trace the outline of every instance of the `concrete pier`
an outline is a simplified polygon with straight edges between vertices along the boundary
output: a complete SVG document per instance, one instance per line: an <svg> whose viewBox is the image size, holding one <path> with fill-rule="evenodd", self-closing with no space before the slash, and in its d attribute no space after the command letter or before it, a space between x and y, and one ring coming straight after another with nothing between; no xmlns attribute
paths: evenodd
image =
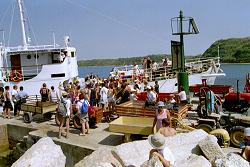
<svg viewBox="0 0 250 167"><path fill-rule="evenodd" d="M9 145L8 136L7 129L7 125L1 124L0 125L0 156L9 150Z"/></svg>
<svg viewBox="0 0 250 167"><path fill-rule="evenodd" d="M43 120L42 116L36 115L38 116L34 116L34 121L30 123L24 123L22 117L17 117L10 119L3 119L0 115L0 124L5 124L3 125L5 140L4 148L5 149L8 149L9 145L7 145L8 141L6 139L14 140L19 141L25 136L29 135L35 141L36 141L43 137L51 137L56 144L60 145L66 158L66 163L67 167L72 167L80 161L85 157L100 147L105 146L112 148L122 143L123 139L123 134L114 133L108 132L108 123L101 123L97 124L98 128L90 129L90 133L85 136L79 136L80 130L72 127L70 129L70 135L68 139L61 137L61 139L58 139L58 131L59 129L55 122L54 116L51 120ZM4 142L2 142L3 135L0 135L0 145ZM0 149L3 149L1 146Z"/></svg>

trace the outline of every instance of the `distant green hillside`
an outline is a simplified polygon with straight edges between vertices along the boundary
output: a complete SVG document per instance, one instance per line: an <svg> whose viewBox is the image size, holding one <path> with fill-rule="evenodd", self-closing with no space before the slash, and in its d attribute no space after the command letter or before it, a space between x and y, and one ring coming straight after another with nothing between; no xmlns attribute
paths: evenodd
<svg viewBox="0 0 250 167"><path fill-rule="evenodd" d="M116 65L114 66L123 65L140 64L142 64L143 59L145 56L143 57L135 57L127 58L109 59L102 59L84 60L78 61L78 65L81 66L103 66ZM166 56L165 54L159 54L155 55L149 55L152 61L153 60L157 62L161 62ZM167 56L170 58L170 55Z"/></svg>
<svg viewBox="0 0 250 167"><path fill-rule="evenodd" d="M203 54L203 56L208 57L216 57L218 54L218 45L219 47L219 54L221 58L221 62L226 63L250 63L250 37L246 37L248 38L234 38L219 40L213 43Z"/></svg>
<svg viewBox="0 0 250 167"><path fill-rule="evenodd" d="M202 55L202 56L207 57L216 57L218 54L218 45L219 47L219 51L222 63L250 63L250 37L246 37L248 38L234 38L219 40L213 43ZM145 56L141 57L122 58L114 59L102 59L84 60L78 61L78 65L81 66L103 66L116 65L114 66L121 65L125 65L138 64L142 64L142 61ZM161 54L156 54L154 55L149 55L152 61L153 60L157 62L161 62L167 55L169 59L171 59L171 55ZM192 58L195 56L186 56L186 58Z"/></svg>

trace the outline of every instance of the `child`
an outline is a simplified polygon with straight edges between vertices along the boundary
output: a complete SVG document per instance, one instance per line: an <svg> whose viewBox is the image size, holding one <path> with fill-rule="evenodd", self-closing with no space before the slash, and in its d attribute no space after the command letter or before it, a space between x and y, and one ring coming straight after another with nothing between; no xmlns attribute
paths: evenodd
<svg viewBox="0 0 250 167"><path fill-rule="evenodd" d="M176 102L175 98L174 100L175 95L174 94L170 94L170 98L168 102L172 103L170 104L175 104Z"/></svg>
<svg viewBox="0 0 250 167"><path fill-rule="evenodd" d="M176 135L176 130L175 129L170 127L170 121L169 120L165 118L165 119L162 120L162 126L159 130L158 132L166 137Z"/></svg>
<svg viewBox="0 0 250 167"><path fill-rule="evenodd" d="M244 142L240 144L240 148L242 149L242 157L245 158L249 163L250 161L250 128L248 127L249 128L245 128L244 133L245 137L245 141Z"/></svg>

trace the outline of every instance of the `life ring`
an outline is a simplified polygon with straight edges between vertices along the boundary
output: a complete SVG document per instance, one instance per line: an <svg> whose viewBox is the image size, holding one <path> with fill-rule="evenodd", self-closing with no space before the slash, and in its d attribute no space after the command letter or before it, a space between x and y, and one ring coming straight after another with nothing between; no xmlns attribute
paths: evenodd
<svg viewBox="0 0 250 167"><path fill-rule="evenodd" d="M14 82L18 82L22 81L23 77L22 79L22 74L20 73L16 70L12 70L10 73L10 80Z"/></svg>

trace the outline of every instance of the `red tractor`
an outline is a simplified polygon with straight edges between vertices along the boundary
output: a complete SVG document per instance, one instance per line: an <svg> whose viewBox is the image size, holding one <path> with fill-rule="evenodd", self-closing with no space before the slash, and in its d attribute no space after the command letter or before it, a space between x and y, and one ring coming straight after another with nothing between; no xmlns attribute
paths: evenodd
<svg viewBox="0 0 250 167"><path fill-rule="evenodd" d="M240 81L237 81L237 92L233 92L232 88L229 91L224 97L224 101L222 104L222 112L219 112L216 117L212 115L208 112L206 111L206 107L205 100L206 102L206 97L205 95L208 90L208 88L204 87L200 89L200 103L198 109L198 116L203 119L199 119L197 128L200 128L206 130L209 132L214 129L218 128L222 128L226 130L227 130L230 135L230 140L232 145L238 147L243 140L244 134L244 128L249 127L250 123L250 116L248 116L249 112L248 111L250 107L250 92L246 92L240 93L238 87L238 82ZM250 87L249 80L249 76L248 74L247 81L245 88L245 91L250 89L246 89L246 85ZM215 109L219 107L219 105L216 105Z"/></svg>
<svg viewBox="0 0 250 167"><path fill-rule="evenodd" d="M226 96L225 94L225 98L222 108L223 106L223 110L227 112L238 113L246 115L248 114L247 112L250 107L250 93L248 92L244 92L240 93L238 89L238 84L239 80L237 80L237 92L229 92ZM245 88L246 91L246 87L248 83L247 81Z"/></svg>

